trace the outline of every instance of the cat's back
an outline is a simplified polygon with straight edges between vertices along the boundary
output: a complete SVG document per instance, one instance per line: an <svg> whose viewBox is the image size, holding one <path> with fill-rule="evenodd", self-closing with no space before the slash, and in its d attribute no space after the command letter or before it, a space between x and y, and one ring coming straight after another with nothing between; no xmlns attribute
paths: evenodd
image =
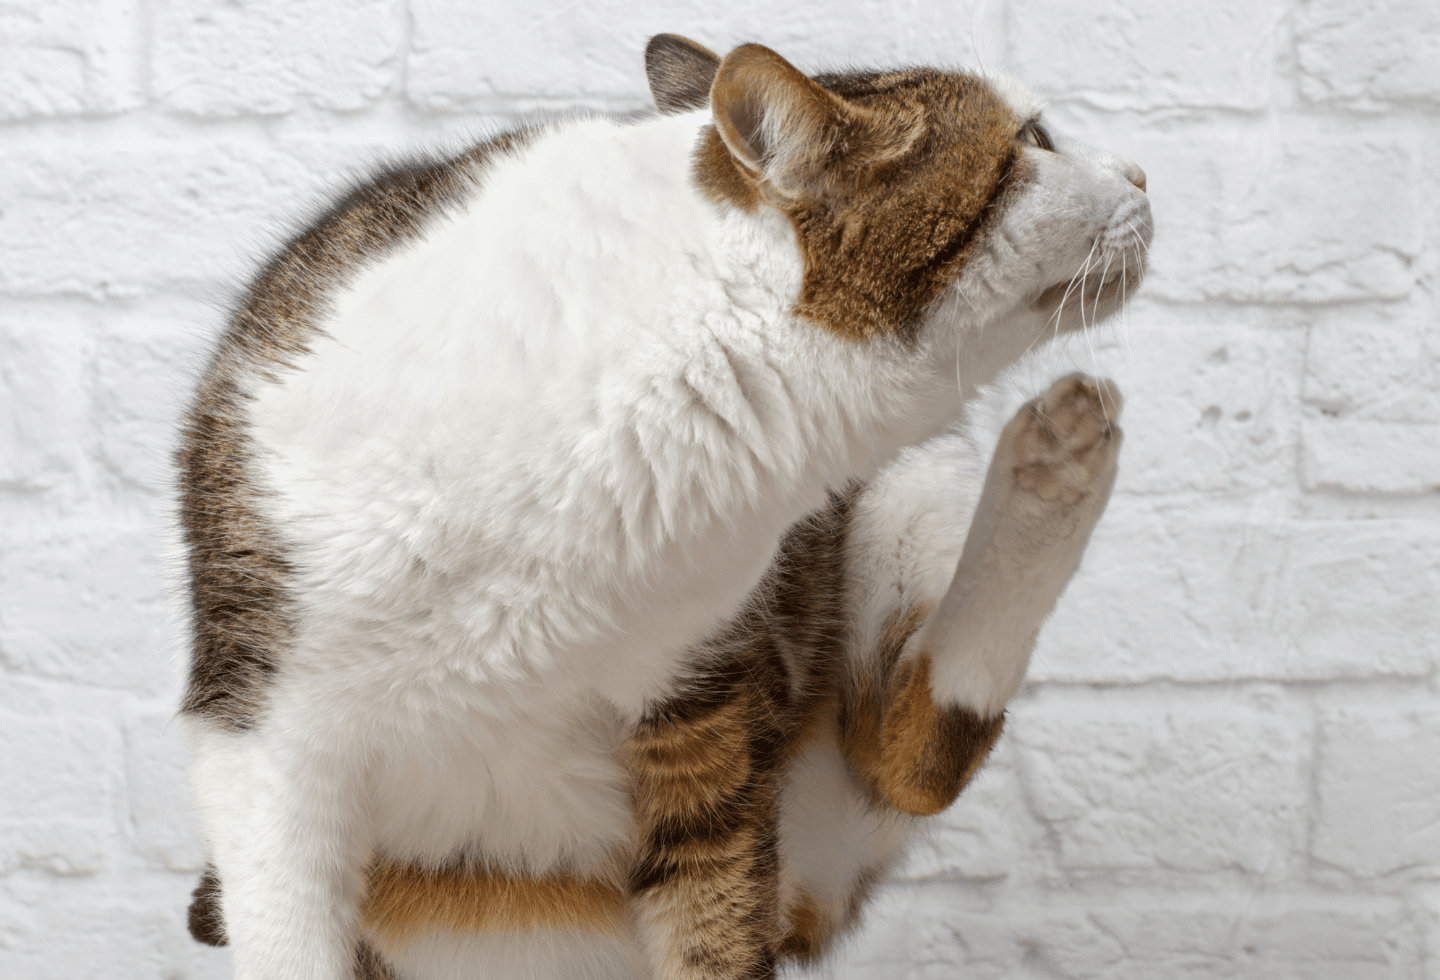
<svg viewBox="0 0 1440 980"><path fill-rule="evenodd" d="M270 493L259 464L268 448L255 434L251 410L257 396L291 378L297 364L311 357L334 296L362 269L416 239L435 216L457 206L474 192L478 174L492 156L509 151L517 139L505 135L449 160L414 162L386 169L340 199L271 258L245 292L222 337L185 418L178 460L180 475L180 519L190 554L189 573L196 645L184 708L236 728L249 728L258 705L258 688L277 668L277 656L292 637L295 615L289 582L295 563L282 534L267 512Z"/></svg>

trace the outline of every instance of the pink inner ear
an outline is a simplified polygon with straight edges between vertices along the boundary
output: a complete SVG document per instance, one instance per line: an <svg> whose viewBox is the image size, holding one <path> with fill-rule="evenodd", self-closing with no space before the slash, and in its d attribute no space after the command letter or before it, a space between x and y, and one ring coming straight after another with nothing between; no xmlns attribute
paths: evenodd
<svg viewBox="0 0 1440 980"><path fill-rule="evenodd" d="M793 182L808 159L821 157L826 150L816 145L833 117L837 99L774 52L759 45L746 45L731 53L721 65L712 88L712 107L719 132L734 156L752 170L764 169L777 186ZM779 134L766 134L766 123L778 115L786 130Z"/></svg>
<svg viewBox="0 0 1440 980"><path fill-rule="evenodd" d="M746 165L758 170L763 167L766 150L763 140L764 105L750 92L730 104L726 119L730 135L733 139L732 148Z"/></svg>

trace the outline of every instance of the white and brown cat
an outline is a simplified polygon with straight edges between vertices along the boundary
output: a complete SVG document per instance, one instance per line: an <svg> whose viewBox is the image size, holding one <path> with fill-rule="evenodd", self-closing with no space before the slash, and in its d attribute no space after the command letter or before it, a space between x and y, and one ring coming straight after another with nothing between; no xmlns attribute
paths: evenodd
<svg viewBox="0 0 1440 980"><path fill-rule="evenodd" d="M502 136L451 159L392 169L351 193L267 264L238 308L188 415L180 461L195 646L184 715L196 754L193 777L212 862L190 913L197 938L231 944L242 980L393 978L765 978L787 959L815 960L849 927L918 826L953 800L993 746L1041 625L1076 566L1116 475L1118 398L1105 383L1071 375L1014 416L989 462L956 426L963 398L1039 342L1113 313L1141 277L1151 228L1143 175L1134 164L1048 133L1031 96L1009 81L929 68L805 76L768 48L746 44L722 59L693 42L662 34L645 58L660 114L642 121L576 120Z"/></svg>

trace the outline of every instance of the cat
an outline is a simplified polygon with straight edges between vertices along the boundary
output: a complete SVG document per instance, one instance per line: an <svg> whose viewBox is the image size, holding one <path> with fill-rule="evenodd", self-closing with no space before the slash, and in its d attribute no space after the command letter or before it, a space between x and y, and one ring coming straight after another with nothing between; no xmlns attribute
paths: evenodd
<svg viewBox="0 0 1440 980"><path fill-rule="evenodd" d="M211 860L189 913L195 938L229 945L242 980L453 977L760 978L833 949L919 827L954 800L996 741L1041 625L1075 569L1116 477L1120 398L1108 381L1069 375L1013 416L989 461L959 422L966 397L1040 342L1112 315L1141 279L1152 227L1143 173L1132 163L1049 132L1033 97L1012 80L925 68L804 75L771 49L748 43L722 58L686 38L660 34L646 48L646 71L659 113L643 120L577 119L502 135L449 159L391 168L343 198L266 265L240 303L186 418L179 458L194 650L182 714L194 752L192 779Z"/></svg>

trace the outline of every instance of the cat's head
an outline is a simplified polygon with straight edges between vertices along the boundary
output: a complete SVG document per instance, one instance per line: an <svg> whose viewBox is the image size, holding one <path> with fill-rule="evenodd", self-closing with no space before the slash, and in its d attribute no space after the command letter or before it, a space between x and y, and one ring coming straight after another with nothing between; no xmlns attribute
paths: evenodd
<svg viewBox="0 0 1440 980"><path fill-rule="evenodd" d="M1143 172L1134 163L1055 134L1041 123L1038 102L1011 80L923 68L805 76L772 50L750 43L723 57L674 34L653 37L645 55L650 86L662 114L710 110L711 121L695 153L695 180L709 198L747 211L771 207L790 218L806 269L797 312L851 338L915 338L958 318L982 324L1004 319L1037 339L1097 322L1117 311L1142 278L1152 225Z"/></svg>

